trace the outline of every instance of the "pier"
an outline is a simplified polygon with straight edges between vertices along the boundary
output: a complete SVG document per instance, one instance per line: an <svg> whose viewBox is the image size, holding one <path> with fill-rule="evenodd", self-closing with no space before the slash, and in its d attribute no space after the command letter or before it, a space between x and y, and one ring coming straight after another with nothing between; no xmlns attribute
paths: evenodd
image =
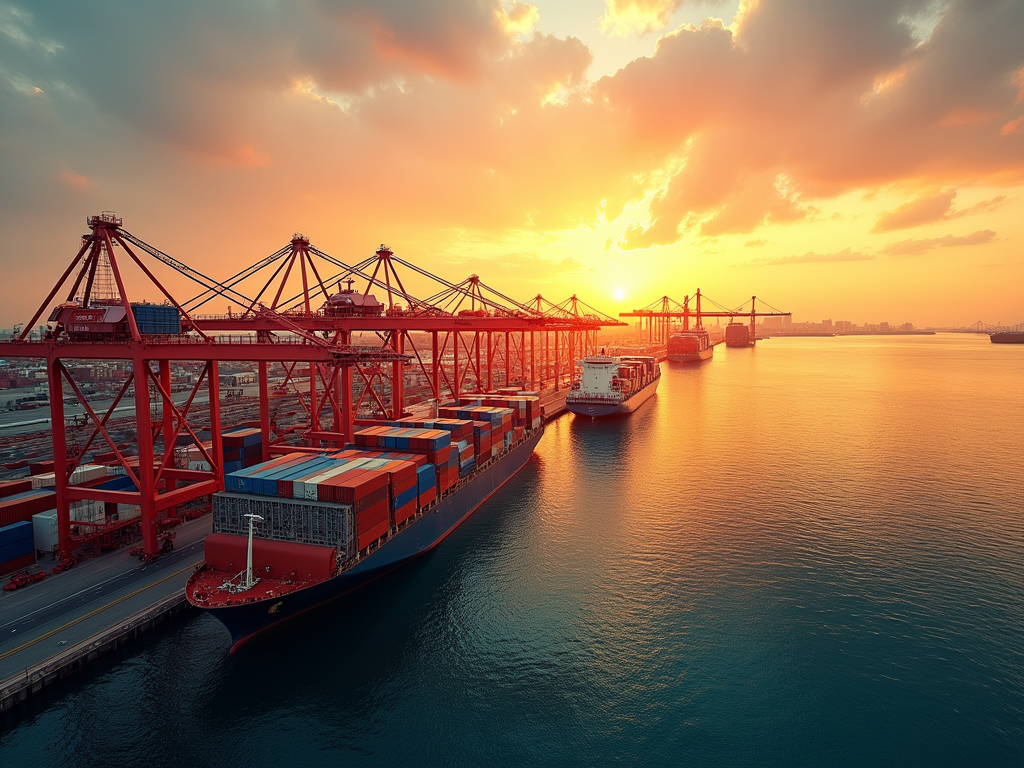
<svg viewBox="0 0 1024 768"><path fill-rule="evenodd" d="M13 592L0 592L0 695L0 712L10 708L79 670L102 655L116 649L168 619L189 609L182 590L188 577L203 558L203 540L211 529L212 519L208 515L184 524L178 529L176 550L149 564L143 564L124 549L90 559L69 570Z"/></svg>

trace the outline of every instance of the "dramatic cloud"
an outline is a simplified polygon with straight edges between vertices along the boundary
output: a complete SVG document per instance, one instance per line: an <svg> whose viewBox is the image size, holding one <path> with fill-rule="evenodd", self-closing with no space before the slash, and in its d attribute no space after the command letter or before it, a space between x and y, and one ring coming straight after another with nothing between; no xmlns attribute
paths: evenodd
<svg viewBox="0 0 1024 768"><path fill-rule="evenodd" d="M875 233L882 233L950 220L966 216L994 211L1001 207L1008 200L1004 194L981 202L968 208L954 211L952 206L957 194L954 189L923 196L880 215L870 232Z"/></svg>
<svg viewBox="0 0 1024 768"><path fill-rule="evenodd" d="M959 236L947 235L941 238L911 239L895 242L884 247L878 252L882 255L899 256L906 256L919 255L938 248L973 246L989 243L995 241L996 233L991 230L981 230L965 236Z"/></svg>
<svg viewBox="0 0 1024 768"><path fill-rule="evenodd" d="M882 233L941 221L947 218L957 193L954 190L940 192L934 195L924 196L882 214L871 229L872 233Z"/></svg>
<svg viewBox="0 0 1024 768"><path fill-rule="evenodd" d="M682 0L606 0L606 10L601 19L601 28L606 34L624 36L635 34L641 34L664 28L668 23L672 15L682 4Z"/></svg>
<svg viewBox="0 0 1024 768"><path fill-rule="evenodd" d="M760 266L768 266L810 263L829 263L874 260L876 256L853 251L848 248L838 252L827 254L820 254L813 252L808 252L804 254L765 260L760 260L753 263Z"/></svg>
<svg viewBox="0 0 1024 768"><path fill-rule="evenodd" d="M832 231L819 225L831 201L873 190L904 190L909 202L878 217L877 232L992 212L1014 197L1000 190L1024 183L1024 5L1018 0L862 0L764 0L745 2L736 20L683 26L662 37L652 53L593 83L586 78L593 56L585 41L540 33L544 19L532 4L494 0L295 0L289 3L224 0L181 4L0 0L0 221L16 229L27 211L53 219L80 214L84 195L143 224L188 221L166 228L187 248L217 238L233 268L297 227L347 248L399 237L422 253L432 254L440 241L486 241L514 251L537 249L567 233L628 249L696 242L741 235L737 242L800 242L791 233L844 231L830 240L811 239L791 251L834 254L879 215L850 209ZM616 29L632 17L634 33L666 24L689 0L609 0L603 20ZM958 210L953 190L972 202L983 185L991 199ZM597 33L591 17L578 28ZM997 222L974 225L1008 232Z"/></svg>
<svg viewBox="0 0 1024 768"><path fill-rule="evenodd" d="M627 243L638 247L675 242L680 234L711 219L722 219L722 226L711 226L701 234L748 231L758 215L750 210L749 194L757 188L765 223L779 203L775 195L764 193L764 180L784 173L794 191L811 200L905 179L938 185L992 181L1019 183L1024 177L1024 138L1012 132L1000 137L1000 126L1021 115L1015 76L1024 61L1024 41L1010 30L1024 26L1024 5L1007 1L982 4L951 1L925 40L914 22L926 7L913 2L765 2L749 5L735 32L713 22L683 28L663 38L654 57L638 60L596 86L612 110L631 126L631 141L642 143L681 168L652 200L650 223L627 234ZM724 216L731 206L745 209L732 223Z"/></svg>

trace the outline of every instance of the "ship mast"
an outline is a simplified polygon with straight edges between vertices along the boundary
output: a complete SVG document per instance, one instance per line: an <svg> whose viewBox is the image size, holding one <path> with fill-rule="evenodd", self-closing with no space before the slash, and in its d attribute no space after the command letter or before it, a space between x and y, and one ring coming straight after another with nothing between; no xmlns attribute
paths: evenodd
<svg viewBox="0 0 1024 768"><path fill-rule="evenodd" d="M256 522L262 522L265 518L256 514L246 514L243 516L249 519L247 558L246 576L245 581L244 588L248 589L254 586L255 582L253 578L253 547L254 527Z"/></svg>

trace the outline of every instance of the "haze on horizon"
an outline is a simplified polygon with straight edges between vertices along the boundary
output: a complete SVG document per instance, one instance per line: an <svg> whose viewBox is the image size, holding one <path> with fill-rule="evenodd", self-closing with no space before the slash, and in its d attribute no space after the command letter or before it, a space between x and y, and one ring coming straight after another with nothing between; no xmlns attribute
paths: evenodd
<svg viewBox="0 0 1024 768"><path fill-rule="evenodd" d="M26 321L74 255L88 214L116 210L131 233L220 280L284 245L296 230L342 261L356 263L386 241L398 255L455 281L473 273L520 301L540 292L556 302L573 293L610 314L645 305L665 293L678 300L697 289L731 307L756 294L804 321L824 318L940 325L1024 321L1024 7L1018 0L604 0L524 3L495 0L304 0L254 3L244 0L169 4L0 1L0 225L5 236L2 328ZM160 272L181 300L199 292L188 281Z"/></svg>

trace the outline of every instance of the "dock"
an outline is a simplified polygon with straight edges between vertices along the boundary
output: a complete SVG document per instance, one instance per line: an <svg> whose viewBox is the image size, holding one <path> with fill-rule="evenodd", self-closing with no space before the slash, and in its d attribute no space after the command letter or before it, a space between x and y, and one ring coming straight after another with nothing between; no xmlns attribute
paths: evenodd
<svg viewBox="0 0 1024 768"><path fill-rule="evenodd" d="M174 551L145 566L123 549L86 560L69 570L13 592L0 592L0 711L7 710L79 670L102 655L116 649L168 619L190 609L183 592L188 577L203 560L203 541L212 527L212 517L207 515L178 527Z"/></svg>

